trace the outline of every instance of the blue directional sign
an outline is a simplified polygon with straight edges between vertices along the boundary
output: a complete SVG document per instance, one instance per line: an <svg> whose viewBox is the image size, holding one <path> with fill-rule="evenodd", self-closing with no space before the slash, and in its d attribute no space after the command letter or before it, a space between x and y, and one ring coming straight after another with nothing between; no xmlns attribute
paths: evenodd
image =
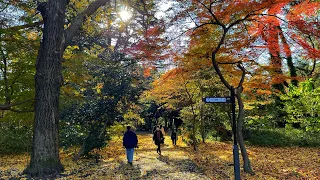
<svg viewBox="0 0 320 180"><path fill-rule="evenodd" d="M231 103L231 98L229 97L206 97L202 99L204 100L203 101L206 103Z"/></svg>

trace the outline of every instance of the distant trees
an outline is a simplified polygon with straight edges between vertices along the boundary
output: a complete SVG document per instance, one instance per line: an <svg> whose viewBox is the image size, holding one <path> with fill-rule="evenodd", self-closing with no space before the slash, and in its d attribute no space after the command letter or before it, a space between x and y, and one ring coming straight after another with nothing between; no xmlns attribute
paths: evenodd
<svg viewBox="0 0 320 180"><path fill-rule="evenodd" d="M0 15L0 109L2 118L8 111L17 112L33 112L34 92L34 79L35 69L34 65L40 38L37 31L39 30L39 23L33 24L29 26L19 26L18 23L27 23L38 18L28 16L32 13L30 9L26 10L25 6L35 7L34 3L29 1L21 2L15 4L9 1L1 1L0 4L1 8ZM19 12L24 12L21 17L12 11Z"/></svg>
<svg viewBox="0 0 320 180"><path fill-rule="evenodd" d="M198 142L198 136L200 136L204 142L209 134L212 135L212 131L221 132L218 128L218 126L225 123L223 117L228 117L227 113L230 112L229 106L227 105L214 106L206 105L201 101L204 96L228 96L230 92L223 90L223 89L218 81L218 79L211 76L211 69L204 66L206 65L198 64L201 67L195 67L196 63L196 59L181 58L178 67L170 70L160 76L160 78L154 81L153 88L145 93L146 98L152 99L156 102L163 105L165 109L174 109L179 111L179 117L183 122L182 128L184 128L183 135L188 137L188 141L196 151ZM229 123L228 118L226 122ZM225 134L219 134L223 136Z"/></svg>

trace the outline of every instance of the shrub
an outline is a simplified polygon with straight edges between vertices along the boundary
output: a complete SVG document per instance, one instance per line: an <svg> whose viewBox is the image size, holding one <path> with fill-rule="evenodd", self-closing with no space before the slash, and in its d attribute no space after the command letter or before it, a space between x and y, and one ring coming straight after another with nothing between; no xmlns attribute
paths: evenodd
<svg viewBox="0 0 320 180"><path fill-rule="evenodd" d="M108 128L108 132L109 132L111 136L115 136L116 137L120 140L125 132L126 130L126 125L123 123L115 122L114 125L113 125ZM133 129L135 128L133 127L132 127Z"/></svg>
<svg viewBox="0 0 320 180"><path fill-rule="evenodd" d="M31 150L32 140L32 127L22 126L12 126L14 125L6 126L2 126L0 129L0 154L9 154L14 153L12 154L19 153L28 152Z"/></svg>
<svg viewBox="0 0 320 180"><path fill-rule="evenodd" d="M307 132L302 130L291 128L293 127L285 127L287 128L267 129L253 129L255 128L247 129L246 132L247 136L247 140L250 144L254 145L265 146L275 146L279 147L290 146L294 146L309 147L320 146L320 134L312 133Z"/></svg>
<svg viewBox="0 0 320 180"><path fill-rule="evenodd" d="M300 83L298 87L290 86L289 91L285 94L280 97L284 101L285 109L289 118L286 120L290 123L296 123L300 124L303 129L310 132L316 133L320 133L320 105L319 107L320 101L320 87L314 89L313 79L308 80Z"/></svg>

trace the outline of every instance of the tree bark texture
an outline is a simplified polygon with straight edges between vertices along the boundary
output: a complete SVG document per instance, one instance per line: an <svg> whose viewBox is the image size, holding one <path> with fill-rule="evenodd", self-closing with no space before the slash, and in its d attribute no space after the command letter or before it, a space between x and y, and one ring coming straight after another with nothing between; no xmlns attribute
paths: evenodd
<svg viewBox="0 0 320 180"><path fill-rule="evenodd" d="M66 7L69 1L70 0L50 0L47 2L40 3L37 8L42 14L44 23L43 36L36 63L35 88L35 113L33 137L33 145L30 163L24 172L33 176L38 176L58 173L64 170L59 157L58 134L59 112L59 103L60 87L62 83L61 66L61 61L65 48L70 44L73 37L78 31L82 25L86 17L91 15L100 7L106 4L109 0L97 0L88 5L87 9L77 15L73 20L68 28L64 31Z"/></svg>
<svg viewBox="0 0 320 180"><path fill-rule="evenodd" d="M298 80L296 79L297 75L296 69L294 65L292 55L289 44L288 43L281 28L279 27L278 26L279 30L279 35L281 39L283 46L284 47L287 61L287 65L289 69L290 75L291 79L292 78L291 82L294 86L298 86Z"/></svg>
<svg viewBox="0 0 320 180"><path fill-rule="evenodd" d="M25 172L33 176L40 176L50 174L59 173L64 169L59 158L58 133L59 111L58 112L59 104L60 87L62 82L61 69L61 62L63 51L65 13L67 2L66 0L50 0L45 7L45 11L41 12L44 20L43 36L40 48L38 53L36 65L35 86L35 114L33 136L33 145L30 163Z"/></svg>
<svg viewBox="0 0 320 180"><path fill-rule="evenodd" d="M237 121L237 133L238 137L237 139L239 144L242 157L243 161L243 165L244 171L248 173L253 174L253 171L251 167L250 161L244 142L243 133L242 133L244 114L244 107L243 102L241 96L241 92L236 91L236 97L238 102L239 110ZM239 89L238 87L237 90Z"/></svg>

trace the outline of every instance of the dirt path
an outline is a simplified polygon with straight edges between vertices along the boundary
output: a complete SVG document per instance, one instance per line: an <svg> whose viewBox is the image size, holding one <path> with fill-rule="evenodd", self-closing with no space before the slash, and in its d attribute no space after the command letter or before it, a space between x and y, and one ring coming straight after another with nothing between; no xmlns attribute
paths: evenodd
<svg viewBox="0 0 320 180"><path fill-rule="evenodd" d="M173 147L170 141L170 137L167 136L165 140L165 144L162 148L162 155L158 155L156 152L156 147L153 143L151 133L146 135L139 135L140 142L140 148L136 152L133 168L136 168L140 170L140 175L139 179L208 179L194 163L188 158L181 148Z"/></svg>
<svg viewBox="0 0 320 180"><path fill-rule="evenodd" d="M183 147L176 147L172 146L171 141L169 136L166 136L165 140L165 144L162 148L162 155L158 155L156 152L156 147L153 143L151 134L138 134L139 144L139 148L135 150L133 165L127 164L126 157L124 153L124 149L121 150L122 152L120 156L110 162L105 162L97 168L96 172L89 173L90 175L86 176L86 178L93 179L150 179L155 180L159 179L186 180L209 180L196 164L191 161L183 150Z"/></svg>

